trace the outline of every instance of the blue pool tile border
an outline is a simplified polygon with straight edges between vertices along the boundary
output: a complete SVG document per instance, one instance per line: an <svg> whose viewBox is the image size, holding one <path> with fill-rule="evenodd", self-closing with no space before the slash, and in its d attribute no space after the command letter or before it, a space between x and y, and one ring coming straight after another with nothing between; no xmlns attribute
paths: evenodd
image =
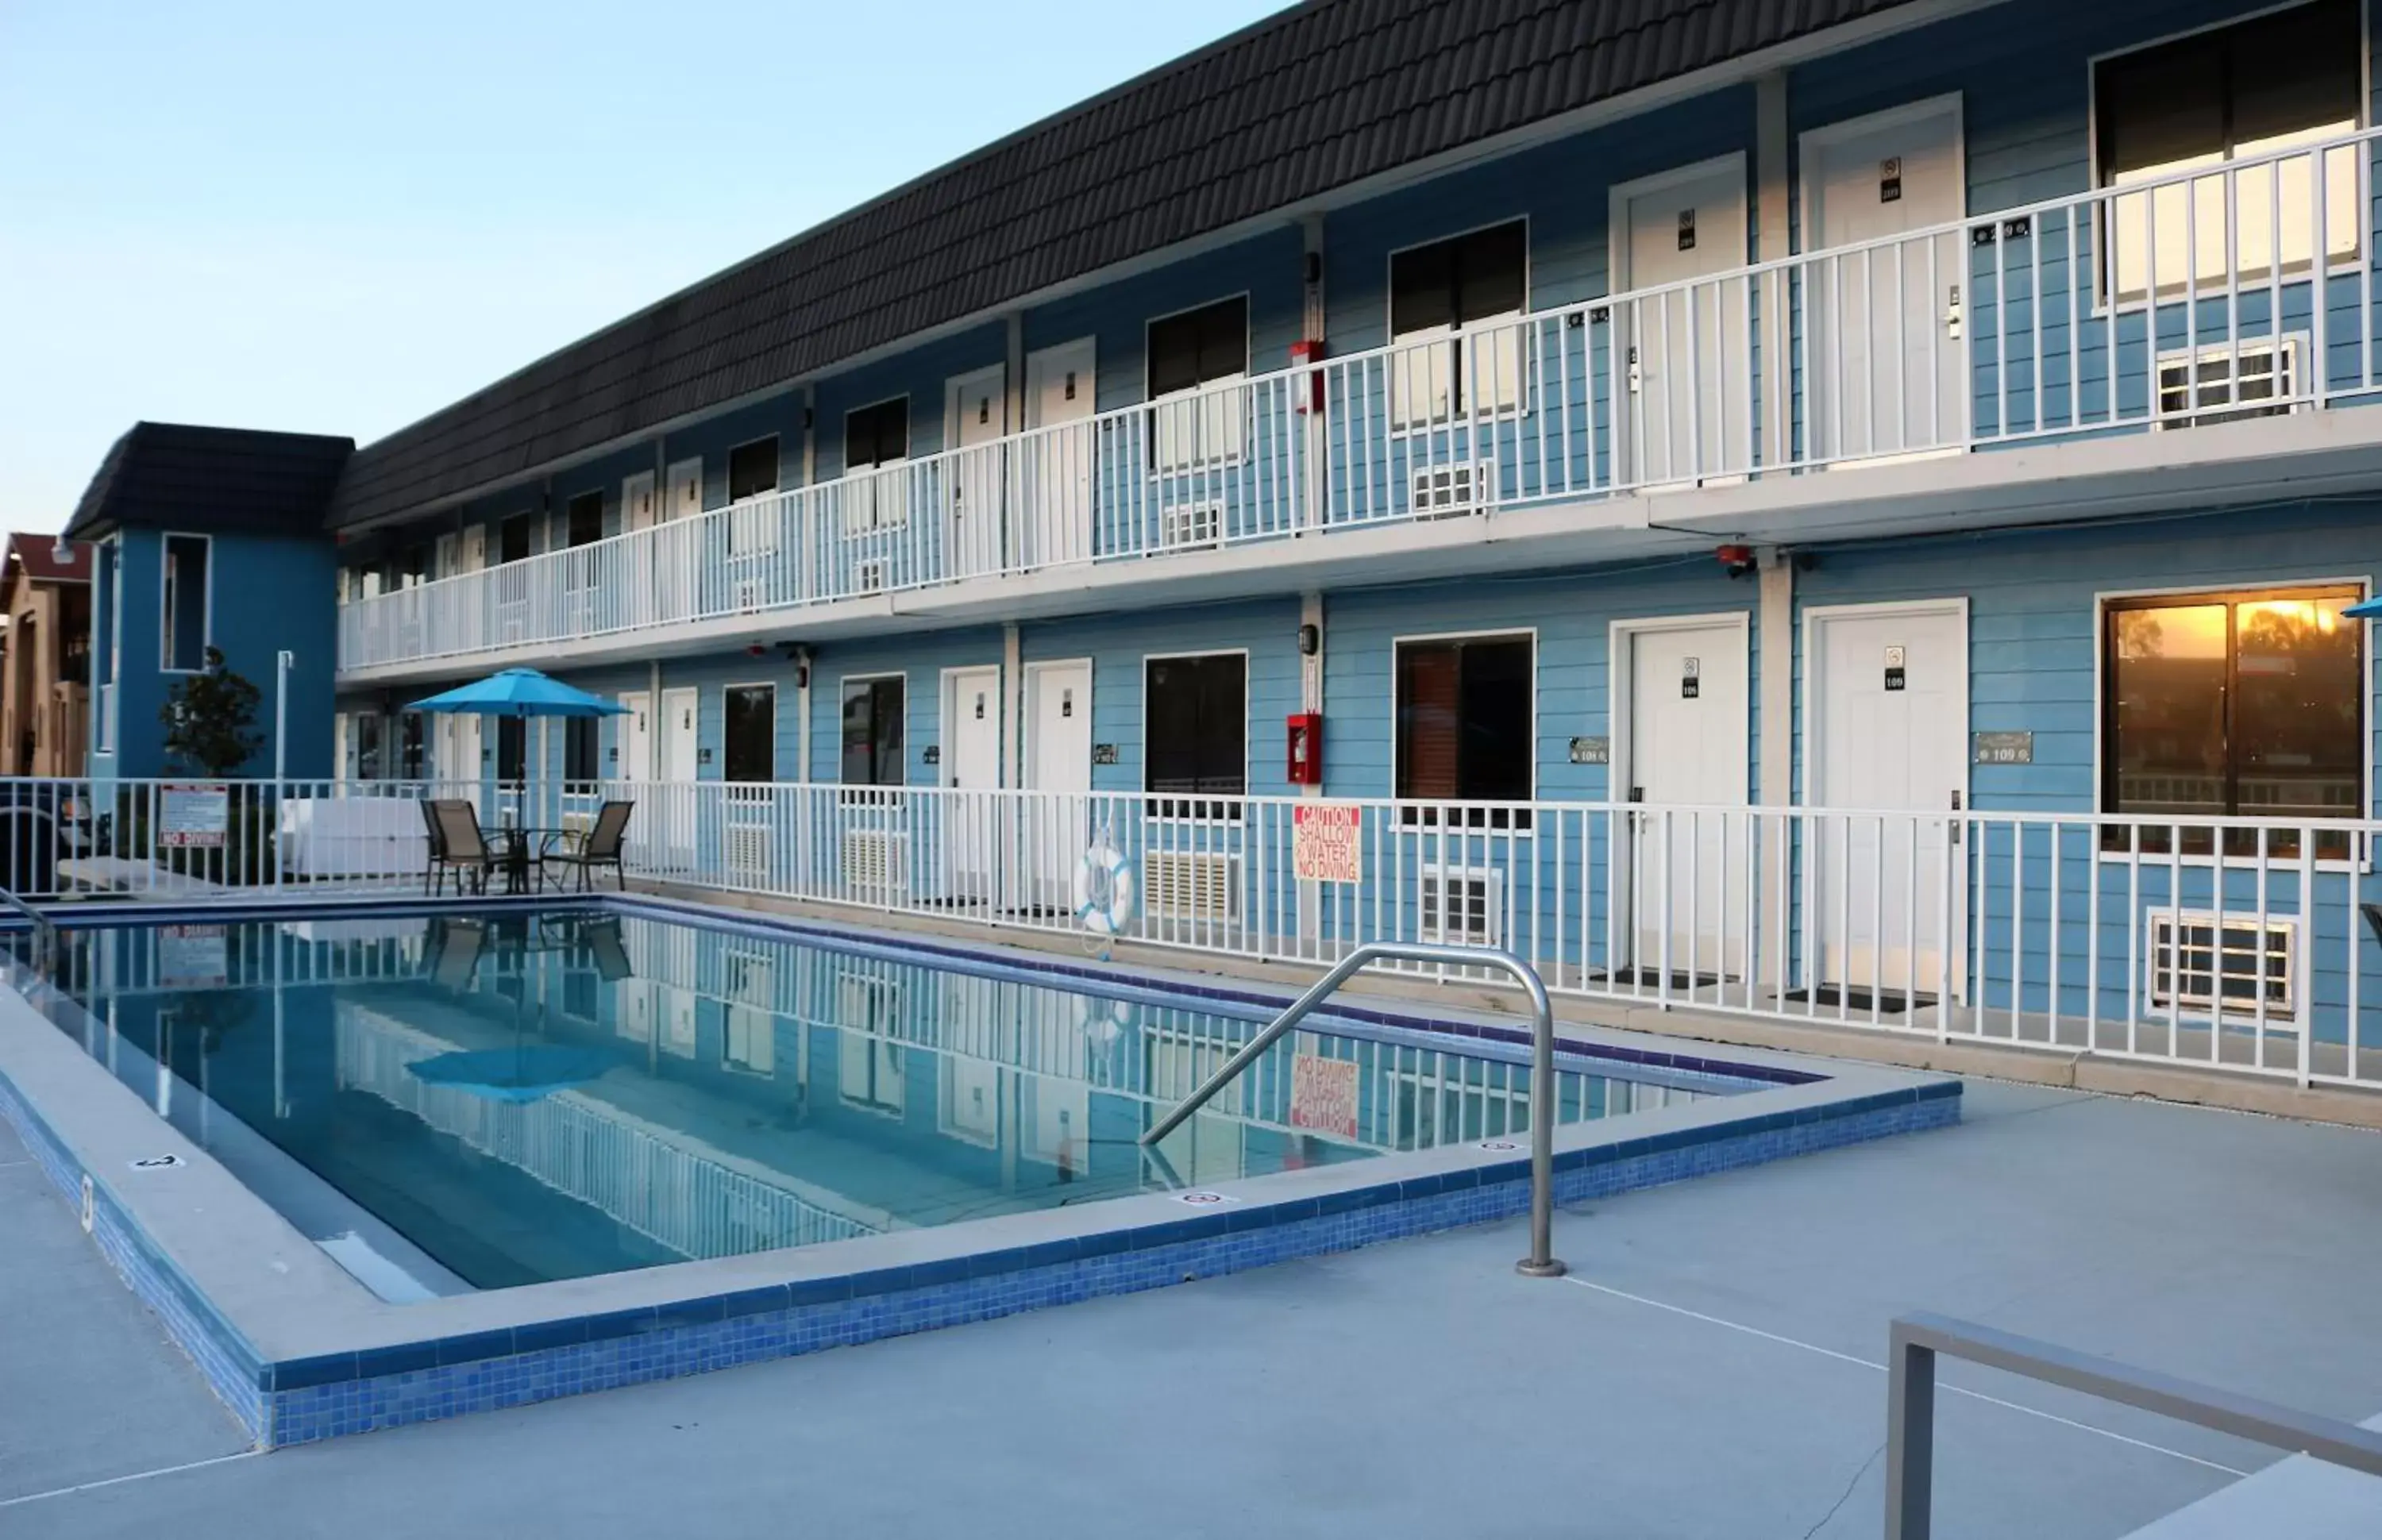
<svg viewBox="0 0 2382 1540"><path fill-rule="evenodd" d="M277 1384L262 1397L269 1445L296 1444L801 1354L1109 1295L1128 1293L1424 1233L1515 1216L1528 1206L1527 1166L1512 1163L1308 1200L1200 1216L1127 1232L1133 1243L1123 1250L1065 1242L968 1257L964 1277L939 1267L895 1268L711 1298L718 1312L698 1321L664 1312L637 1312L639 1330L591 1332L585 1341L553 1342L545 1325L475 1335L473 1349L510 1338L509 1352L465 1357L426 1365L393 1348L361 1353L355 1377ZM1573 1152L1557 1162L1556 1200L1572 1204L1833 1147L1950 1125L1960 1118L1958 1082L1937 1082L1860 1097L1803 1114L1782 1114Z"/></svg>

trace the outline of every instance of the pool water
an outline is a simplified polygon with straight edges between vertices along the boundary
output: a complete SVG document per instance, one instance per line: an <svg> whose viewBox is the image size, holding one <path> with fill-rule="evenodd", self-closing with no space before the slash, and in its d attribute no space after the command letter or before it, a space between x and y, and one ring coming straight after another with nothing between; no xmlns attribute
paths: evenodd
<svg viewBox="0 0 2382 1540"><path fill-rule="evenodd" d="M1357 1027L1291 1033L1149 1156L1137 1135L1247 1039L1259 1022L1193 996L1111 997L887 946L859 950L585 909L409 917L69 929L50 1018L380 1296L400 1301L833 1241L1527 1132L1527 1067L1518 1049ZM1627 1080L1567 1069L1559 1077L1561 1121L1605 1117L1754 1086L1632 1068Z"/></svg>

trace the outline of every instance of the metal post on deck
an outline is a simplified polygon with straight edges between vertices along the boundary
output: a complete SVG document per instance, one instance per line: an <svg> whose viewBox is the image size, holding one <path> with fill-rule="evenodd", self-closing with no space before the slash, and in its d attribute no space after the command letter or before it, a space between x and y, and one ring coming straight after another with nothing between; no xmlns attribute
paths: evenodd
<svg viewBox="0 0 2382 1540"><path fill-rule="evenodd" d="M1935 1351L1906 1338L1897 1330L1891 1341L1885 1508L1886 1540L1928 1540L1931 1532Z"/></svg>

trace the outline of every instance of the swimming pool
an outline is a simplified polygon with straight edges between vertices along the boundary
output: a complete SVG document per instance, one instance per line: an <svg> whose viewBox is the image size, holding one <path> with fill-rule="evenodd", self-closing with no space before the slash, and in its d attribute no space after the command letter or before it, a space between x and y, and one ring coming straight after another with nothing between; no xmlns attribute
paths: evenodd
<svg viewBox="0 0 2382 1540"><path fill-rule="evenodd" d="M570 900L72 906L52 979L10 963L0 996L0 1115L81 1216L85 1229L263 1447L282 1446L922 1331L1521 1215L1529 1196L1524 1029L1457 978L1409 998L1345 994L1148 1155L1136 1135L1287 1003L1280 987L1003 946L628 895ZM1957 1080L1570 1025L1563 1046L1552 1192L1565 1204L1958 1119Z"/></svg>
<svg viewBox="0 0 2382 1540"><path fill-rule="evenodd" d="M949 960L903 958L722 931L683 920L577 909L496 910L361 921L271 920L68 931L53 1021L366 1286L396 1302L802 1246L1528 1133L1527 1059L1520 1047L1485 1039L1458 1044L1347 1021L1287 1036L1151 1156L1138 1136L1248 1038L1263 1011L1043 984ZM1755 1090L1762 1082L1650 1066L1625 1079L1574 1064L1558 1074L1559 1124Z"/></svg>

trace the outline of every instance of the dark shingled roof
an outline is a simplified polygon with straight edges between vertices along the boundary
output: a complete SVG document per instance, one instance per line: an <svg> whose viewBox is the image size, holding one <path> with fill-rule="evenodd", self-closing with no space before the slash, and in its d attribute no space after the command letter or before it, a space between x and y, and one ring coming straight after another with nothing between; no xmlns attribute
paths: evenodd
<svg viewBox="0 0 2382 1540"><path fill-rule="evenodd" d="M166 527L178 532L321 535L338 479L355 446L350 438L140 422L110 448L64 531L72 539L92 539L122 527Z"/></svg>
<svg viewBox="0 0 2382 1540"><path fill-rule="evenodd" d="M576 343L358 452L337 496L333 523L350 526L534 472L554 461L799 377L860 353L1414 162L1836 25L1892 10L1911 0L1316 0L1269 18L964 158Z"/></svg>

